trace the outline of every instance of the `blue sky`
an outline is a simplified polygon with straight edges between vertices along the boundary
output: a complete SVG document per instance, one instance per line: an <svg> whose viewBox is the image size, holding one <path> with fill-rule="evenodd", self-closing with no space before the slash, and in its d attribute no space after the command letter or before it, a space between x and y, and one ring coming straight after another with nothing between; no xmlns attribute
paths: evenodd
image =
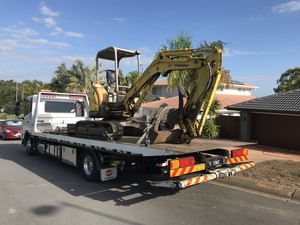
<svg viewBox="0 0 300 225"><path fill-rule="evenodd" d="M193 37L193 46L197 47L203 39L209 42L221 40L227 43L223 56L223 67L229 70L233 79L260 87L252 93L257 96L263 96L273 94L273 88L277 86L276 81L287 69L299 66L300 38L300 1L264 0L241 1L237 0L217 1L187 0L183 1L175 0L170 1L162 0L143 1L139 0L112 0L108 1L90 0L85 1L63 0L40 1L36 0L0 0L0 79L6 80L11 79L21 82L27 79L35 79L50 82L56 68L60 63L65 62L69 66L77 59L82 59L87 66L93 63L97 51L109 46L113 46L133 50L140 50L142 62L144 68L151 62L155 53L162 45L166 44L166 40L175 36L181 30ZM133 67L123 68L126 74Z"/></svg>

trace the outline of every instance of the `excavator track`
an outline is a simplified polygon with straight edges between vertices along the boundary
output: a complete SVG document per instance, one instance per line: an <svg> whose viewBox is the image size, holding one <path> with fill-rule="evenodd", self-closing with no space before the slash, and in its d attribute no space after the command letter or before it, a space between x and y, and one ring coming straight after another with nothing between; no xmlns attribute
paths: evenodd
<svg viewBox="0 0 300 225"><path fill-rule="evenodd" d="M109 140L118 140L123 136L124 132L123 126L118 122L116 121L107 121L103 120L101 121L80 121L76 123L75 128L75 134L76 136L93 138Z"/></svg>

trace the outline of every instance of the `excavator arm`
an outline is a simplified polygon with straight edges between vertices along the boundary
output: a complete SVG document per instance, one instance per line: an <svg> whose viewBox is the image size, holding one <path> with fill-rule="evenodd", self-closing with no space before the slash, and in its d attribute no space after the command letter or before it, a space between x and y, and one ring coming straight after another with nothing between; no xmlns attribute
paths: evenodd
<svg viewBox="0 0 300 225"><path fill-rule="evenodd" d="M202 131L209 109L214 98L214 95L221 77L222 59L222 54L220 49L216 47L208 49L204 48L181 50L172 50L160 51L153 61L144 72L133 87L127 93L124 100L124 105L127 113L132 116L139 108L152 88L154 83L160 75L167 76L170 72L178 70L192 70L191 74L193 82L186 93L179 92L180 103L177 115L177 122L181 130L181 141L188 142ZM204 111L199 124L197 122L197 116L202 107ZM186 104L183 105L183 95L187 95Z"/></svg>

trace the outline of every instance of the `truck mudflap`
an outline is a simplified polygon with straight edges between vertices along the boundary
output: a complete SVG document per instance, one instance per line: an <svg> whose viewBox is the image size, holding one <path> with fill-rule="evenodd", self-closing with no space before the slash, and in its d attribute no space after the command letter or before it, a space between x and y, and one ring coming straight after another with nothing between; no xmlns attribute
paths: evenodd
<svg viewBox="0 0 300 225"><path fill-rule="evenodd" d="M232 165L229 167L224 167L213 170L209 170L208 173L202 174L191 174L187 176L180 177L179 179L175 179L163 181L147 181L149 182L151 186L158 187L162 187L173 188L177 187L181 189L185 188L205 182L220 178L222 178L232 176L239 172L250 168L254 166L254 162L244 162L246 163L236 165Z"/></svg>

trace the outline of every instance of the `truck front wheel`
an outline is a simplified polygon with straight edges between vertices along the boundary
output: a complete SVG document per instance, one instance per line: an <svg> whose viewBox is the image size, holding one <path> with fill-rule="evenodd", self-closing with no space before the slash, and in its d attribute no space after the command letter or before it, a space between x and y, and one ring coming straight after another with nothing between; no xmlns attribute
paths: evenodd
<svg viewBox="0 0 300 225"><path fill-rule="evenodd" d="M90 151L84 151L82 155L81 162L81 171L83 175L84 178L89 181L99 181L100 177L99 171L97 167L97 159L95 154L94 154Z"/></svg>
<svg viewBox="0 0 300 225"><path fill-rule="evenodd" d="M33 142L32 138L28 137L26 141L25 148L28 155L32 155L36 152L34 152Z"/></svg>

